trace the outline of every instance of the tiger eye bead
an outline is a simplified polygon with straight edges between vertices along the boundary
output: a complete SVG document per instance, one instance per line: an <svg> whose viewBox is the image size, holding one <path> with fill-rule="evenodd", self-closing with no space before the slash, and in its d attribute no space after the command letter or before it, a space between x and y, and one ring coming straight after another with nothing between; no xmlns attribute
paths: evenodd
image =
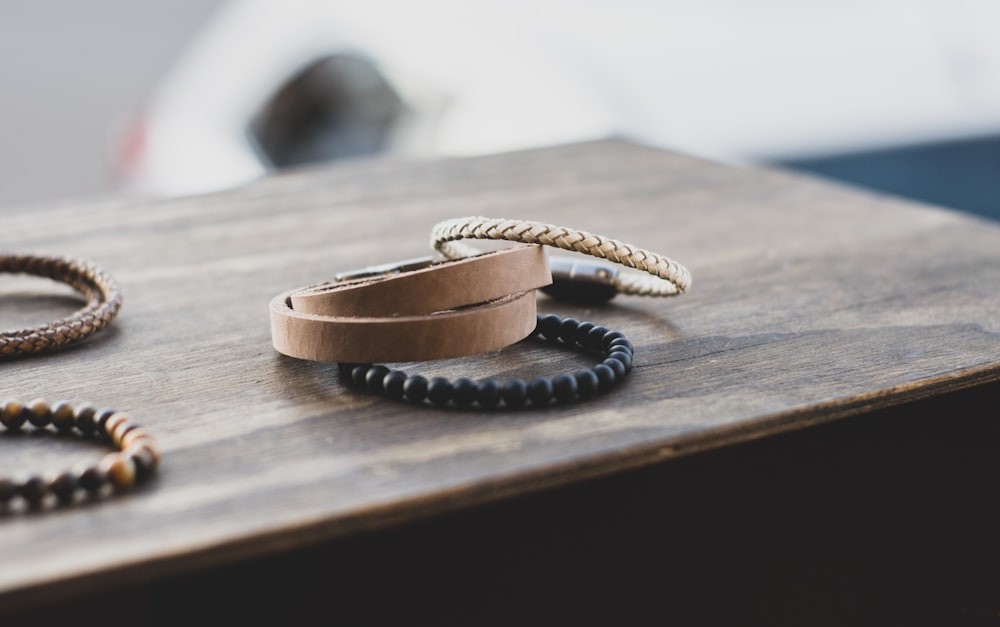
<svg viewBox="0 0 1000 627"><path fill-rule="evenodd" d="M157 465L157 459L151 449L143 446L133 446L123 451L122 455L132 460L135 468L136 482L141 482L148 478L153 472Z"/></svg>
<svg viewBox="0 0 1000 627"><path fill-rule="evenodd" d="M89 494L95 494L99 492L108 479L106 472L101 467L95 466L89 466L79 471L76 477L78 485L86 490Z"/></svg>
<svg viewBox="0 0 1000 627"><path fill-rule="evenodd" d="M97 409L91 405L80 405L75 410L75 420L77 429L84 434L91 434L95 432L97 428L95 420Z"/></svg>
<svg viewBox="0 0 1000 627"><path fill-rule="evenodd" d="M66 433L72 430L75 425L75 418L73 409L69 402L65 401L59 401L52 406L52 424L61 432Z"/></svg>
<svg viewBox="0 0 1000 627"><path fill-rule="evenodd" d="M17 494L18 490L14 482L9 479L0 476L0 505L7 503Z"/></svg>
<svg viewBox="0 0 1000 627"><path fill-rule="evenodd" d="M32 401L26 406L25 411L28 420L33 426L41 428L50 424L52 420L52 412L48 402L40 398Z"/></svg>
<svg viewBox="0 0 1000 627"><path fill-rule="evenodd" d="M136 468L132 459L120 454L114 453L105 456L100 462L99 468L105 472L113 487L119 491L130 489L135 483L136 473Z"/></svg>
<svg viewBox="0 0 1000 627"><path fill-rule="evenodd" d="M75 493L78 486L76 477L71 472L62 472L50 481L49 488L53 493L60 504L65 505L71 503L74 499Z"/></svg>
<svg viewBox="0 0 1000 627"><path fill-rule="evenodd" d="M113 408L104 407L97 410L94 419L97 431L102 434L110 436L110 429L107 425L107 422L119 412Z"/></svg>
<svg viewBox="0 0 1000 627"><path fill-rule="evenodd" d="M8 429L12 431L20 430L26 420L24 407L19 401L13 400L8 400L3 403L2 409L0 409L0 422Z"/></svg>
<svg viewBox="0 0 1000 627"><path fill-rule="evenodd" d="M21 495L29 505L30 507L35 508L39 507L42 503L47 492L47 483L41 476L33 475L21 482L19 489Z"/></svg>
<svg viewBox="0 0 1000 627"><path fill-rule="evenodd" d="M122 422L128 420L128 415L122 412L118 412L116 411L108 415L104 416L101 415L101 411L99 411L96 421L100 430L107 435L110 436L116 426Z"/></svg>

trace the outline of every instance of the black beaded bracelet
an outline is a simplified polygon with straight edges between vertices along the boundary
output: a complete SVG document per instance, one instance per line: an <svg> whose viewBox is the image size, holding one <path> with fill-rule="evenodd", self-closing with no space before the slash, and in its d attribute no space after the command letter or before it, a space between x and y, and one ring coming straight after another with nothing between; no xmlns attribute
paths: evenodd
<svg viewBox="0 0 1000 627"><path fill-rule="evenodd" d="M443 377L426 378L419 375L411 375L379 365L342 363L338 364L341 375L351 385L396 400L442 407L493 409L500 407L518 409L527 406L539 408L555 403L561 404L592 397L605 392L625 378L632 369L634 345L621 333L596 324L550 314L539 317L531 337L553 344L602 354L605 358L592 368L546 377L537 377L527 382L517 378L503 385L495 379L476 381L462 377L453 382Z"/></svg>
<svg viewBox="0 0 1000 627"><path fill-rule="evenodd" d="M110 493L124 492L147 480L159 465L160 455L158 446L152 436L126 413L109 408L99 408L86 404L74 407L64 400L50 405L41 398L26 404L13 400L0 401L0 423L10 432L19 432L26 424L38 431L54 427L54 433L98 438L111 443L119 450L105 455L98 463L48 476L32 474L19 478L0 477L0 510L9 508L20 499L30 509L39 509L50 503L60 506L70 505L88 498L94 498Z"/></svg>

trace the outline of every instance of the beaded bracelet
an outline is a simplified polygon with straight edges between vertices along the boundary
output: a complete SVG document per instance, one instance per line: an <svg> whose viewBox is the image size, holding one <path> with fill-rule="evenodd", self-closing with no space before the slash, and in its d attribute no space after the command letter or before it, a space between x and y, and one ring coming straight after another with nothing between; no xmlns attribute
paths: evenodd
<svg viewBox="0 0 1000 627"><path fill-rule="evenodd" d="M88 305L66 318L60 319L36 327L0 332L0 358L9 358L52 350L84 339L111 323L116 316L122 304L122 296L117 281L89 262L59 257L8 254L0 256L0 272L33 275L51 279L69 285L88 299Z"/></svg>
<svg viewBox="0 0 1000 627"><path fill-rule="evenodd" d="M536 328L530 336L553 344L604 354L604 359L592 368L546 377L537 377L528 382L518 379L502 384L494 379L487 379L476 382L468 378L460 378L453 382L443 377L426 378L419 375L411 375L379 365L338 363L339 372L349 384L392 399L443 407L494 409L502 405L510 410L530 406L540 408L555 403L566 403L595 396L605 392L625 378L632 369L634 345L621 333L596 324L550 314L537 317Z"/></svg>
<svg viewBox="0 0 1000 627"><path fill-rule="evenodd" d="M31 509L39 509L52 500L59 506L69 505L88 497L95 498L107 492L116 493L124 492L147 480L154 472L160 462L160 453L154 438L126 413L109 408L97 408L88 404L72 406L66 400L51 404L42 399L37 399L25 404L12 399L0 402L0 422L9 432L19 432L25 424L30 424L36 430L47 430L51 424L57 433L66 435L75 434L103 439L111 442L119 451L107 454L96 464L84 466L47 477L35 474L16 479L0 477L0 508L7 507L19 496Z"/></svg>

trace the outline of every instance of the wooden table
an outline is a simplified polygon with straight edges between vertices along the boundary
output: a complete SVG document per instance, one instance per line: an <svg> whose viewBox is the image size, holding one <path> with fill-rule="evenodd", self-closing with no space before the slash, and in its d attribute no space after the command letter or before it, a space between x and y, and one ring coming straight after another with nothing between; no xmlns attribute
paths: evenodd
<svg viewBox="0 0 1000 627"><path fill-rule="evenodd" d="M76 509L0 516L0 610L22 622L123 612L141 624L170 624L196 606L229 618L300 617L321 609L355 623L407 617L437 624L522 624L527 615L547 623L645 617L772 624L890 624L901 613L994 619L1000 594L974 594L972 566L992 563L997 442L995 401L1000 377L1000 224L767 168L728 167L615 140L493 156L439 161L373 160L289 172L223 193L167 200L111 199L4 210L4 250L89 258L120 280L126 303L114 325L75 348L0 364L6 397L83 400L127 410L158 437L165 456L155 481L127 496ZM691 269L694 288L677 298L618 297L607 306L579 307L539 296L539 309L626 331L637 347L635 367L625 384L596 400L542 411L476 413L413 407L349 389L337 378L336 366L285 358L271 347L267 304L277 292L331 278L336 271L430 253L428 234L437 221L469 215L531 219L596 232L668 255ZM478 377L506 372L524 376L573 369L590 361L527 342L492 355L410 366L427 374ZM38 279L5 279L1 312L7 328L49 319L77 308L65 290ZM0 473L63 467L101 455L90 446L54 438L2 437ZM965 573L966 584L929 602L926 593ZM972 543L961 556L944 549L944 539Z"/></svg>

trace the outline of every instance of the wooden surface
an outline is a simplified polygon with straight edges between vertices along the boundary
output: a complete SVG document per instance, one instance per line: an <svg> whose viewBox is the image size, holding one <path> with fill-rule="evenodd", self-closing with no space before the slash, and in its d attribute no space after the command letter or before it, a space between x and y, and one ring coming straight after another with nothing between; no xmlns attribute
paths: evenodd
<svg viewBox="0 0 1000 627"><path fill-rule="evenodd" d="M410 524L426 517L797 429L1000 379L1000 226L956 213L890 199L781 172L724 167L615 140L489 157L435 162L371 161L290 173L217 195L161 201L112 201L5 210L4 250L89 258L120 280L126 300L118 321L83 345L57 353L2 364L4 397L86 400L127 410L158 437L165 455L157 480L130 496L75 510L0 516L0 603L14 606L153 578L189 574L242 559L272 555L377 528ZM337 380L335 365L285 359L270 346L267 305L274 293L329 278L340 270L427 254L430 227L442 219L475 214L538 220L596 232L660 252L689 266L695 281L690 293L671 299L618 298L609 306L582 309L539 297L539 310L594 321L625 332L637 345L635 368L625 384L595 401L543 411L480 414L416 408L349 390ZM519 345L490 356L408 366L428 374L524 376L574 369L588 360L531 345ZM65 467L104 452L53 438L0 438L0 473ZM0 311L6 328L72 311L64 291L38 280L6 279Z"/></svg>

